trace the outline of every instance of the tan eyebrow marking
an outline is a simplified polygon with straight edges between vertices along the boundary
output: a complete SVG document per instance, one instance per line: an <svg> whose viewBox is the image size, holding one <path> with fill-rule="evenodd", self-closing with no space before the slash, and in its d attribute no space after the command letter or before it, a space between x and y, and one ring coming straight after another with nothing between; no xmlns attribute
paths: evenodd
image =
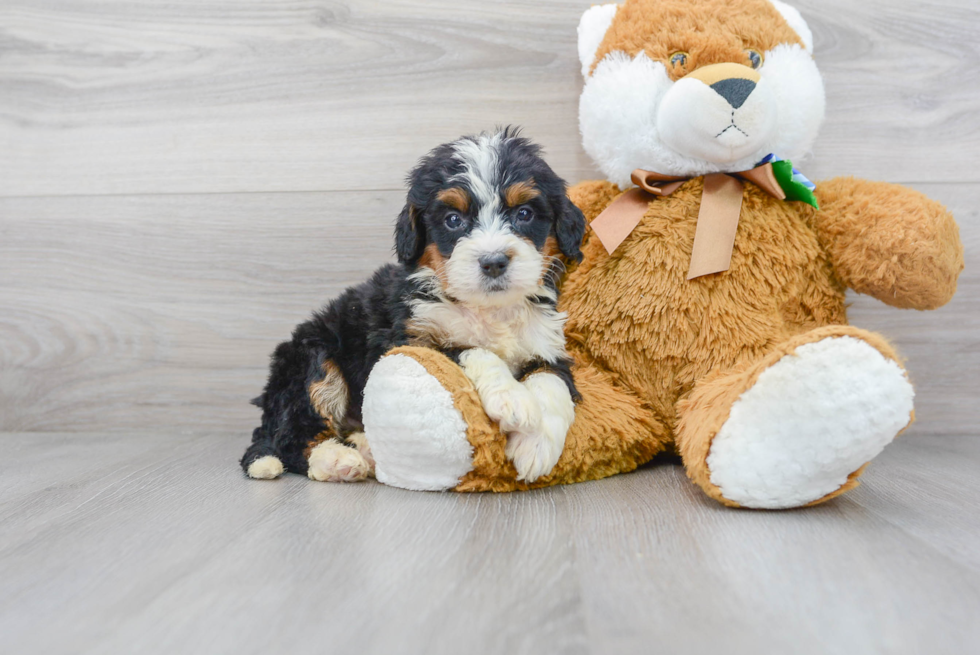
<svg viewBox="0 0 980 655"><path fill-rule="evenodd" d="M454 187L438 192L436 199L464 213L468 211L470 203L470 195L464 190L458 187Z"/></svg>
<svg viewBox="0 0 980 655"><path fill-rule="evenodd" d="M517 183L508 187L505 191L505 199L506 203L510 208L527 202L541 195L539 190L535 187L533 179Z"/></svg>

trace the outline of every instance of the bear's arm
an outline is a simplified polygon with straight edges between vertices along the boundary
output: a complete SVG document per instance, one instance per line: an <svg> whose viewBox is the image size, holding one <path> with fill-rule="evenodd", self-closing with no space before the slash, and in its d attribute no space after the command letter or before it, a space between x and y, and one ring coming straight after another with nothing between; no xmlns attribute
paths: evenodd
<svg viewBox="0 0 980 655"><path fill-rule="evenodd" d="M614 183L598 180L581 182L569 188L568 193L570 199L584 214L587 224L592 222L620 193L619 189Z"/></svg>
<svg viewBox="0 0 980 655"><path fill-rule="evenodd" d="M947 303L956 291L958 275L964 268L963 250L958 228L951 214L940 204L913 190L896 185L849 178L837 178L818 184L816 193L821 210L812 212L813 226L823 247L829 254L839 276L848 287L898 308L935 309Z"/></svg>

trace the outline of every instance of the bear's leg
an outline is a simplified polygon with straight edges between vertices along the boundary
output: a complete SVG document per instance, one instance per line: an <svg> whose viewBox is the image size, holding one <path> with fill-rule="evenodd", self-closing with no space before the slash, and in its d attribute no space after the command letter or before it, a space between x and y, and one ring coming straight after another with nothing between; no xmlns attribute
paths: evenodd
<svg viewBox="0 0 980 655"><path fill-rule="evenodd" d="M699 382L689 396L678 404L677 442L689 476L712 498L730 506L769 509L790 508L820 503L856 487L865 466L913 420L913 389L893 348L879 335L848 326L829 326L794 337L760 359Z"/></svg>
<svg viewBox="0 0 980 655"><path fill-rule="evenodd" d="M453 489L473 468L473 447L468 438L469 432L483 427L484 432L497 431L479 410L479 399L459 367L438 351L408 347L395 349L382 358L373 368L366 383L362 408L362 421L375 463L375 478L385 484L410 490L443 491Z"/></svg>
<svg viewBox="0 0 980 655"><path fill-rule="evenodd" d="M406 347L393 350L374 367L365 389L362 418L375 461L376 479L389 485L416 490L492 491L503 492L597 479L634 469L664 450L670 439L665 428L631 392L615 385L610 376L591 367L575 366L572 373L583 400L576 406L575 419L566 436L564 449L552 472L531 484L517 480L517 472L506 455L507 438L486 415L476 389L460 367L439 352L422 348Z"/></svg>

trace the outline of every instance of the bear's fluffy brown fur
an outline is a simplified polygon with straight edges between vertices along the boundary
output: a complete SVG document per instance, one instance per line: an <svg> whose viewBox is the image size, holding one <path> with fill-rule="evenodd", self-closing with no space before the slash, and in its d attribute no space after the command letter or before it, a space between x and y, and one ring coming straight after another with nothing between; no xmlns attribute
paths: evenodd
<svg viewBox="0 0 980 655"><path fill-rule="evenodd" d="M951 299L964 260L955 220L942 206L909 189L844 177L817 184L818 210L806 204L776 199L747 183L730 269L723 273L687 280L704 179L691 179L671 196L652 200L638 227L611 255L592 231L585 236L583 263L570 268L563 282L560 308L568 313L566 332L577 385L582 397L560 461L550 475L530 486L537 487L595 479L635 469L661 452L680 453L690 478L714 499L731 506L739 505L714 485L707 461L711 445L737 400L773 365L808 344L845 337L865 343L892 363L899 357L882 337L847 325L845 291L848 287L899 308L934 309ZM598 50L596 62L615 50L667 63L678 50L689 54L684 71L667 69L675 79L702 65L731 61L746 65L746 47L765 51L780 43L801 44L800 38L768 0L740 0L737 9L725 0L628 0L618 11ZM469 426L467 437L474 450L473 470L455 488L460 491L507 491L525 489L504 455L505 436L484 416L475 393L460 370L435 352L409 348L398 351L415 358L449 390ZM623 192L609 181L580 182L569 194L591 222ZM854 487L865 465L858 465L838 488L808 504L822 502Z"/></svg>

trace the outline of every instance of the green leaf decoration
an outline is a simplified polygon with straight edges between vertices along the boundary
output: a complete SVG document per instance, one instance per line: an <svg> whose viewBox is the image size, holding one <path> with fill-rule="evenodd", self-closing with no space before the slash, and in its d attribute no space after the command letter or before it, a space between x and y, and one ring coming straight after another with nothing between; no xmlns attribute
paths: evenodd
<svg viewBox="0 0 980 655"><path fill-rule="evenodd" d="M775 177L780 186L786 194L786 201L798 201L806 203L819 210L819 204L813 191L810 187L798 180L790 161L783 160L781 161L773 161L772 166Z"/></svg>

